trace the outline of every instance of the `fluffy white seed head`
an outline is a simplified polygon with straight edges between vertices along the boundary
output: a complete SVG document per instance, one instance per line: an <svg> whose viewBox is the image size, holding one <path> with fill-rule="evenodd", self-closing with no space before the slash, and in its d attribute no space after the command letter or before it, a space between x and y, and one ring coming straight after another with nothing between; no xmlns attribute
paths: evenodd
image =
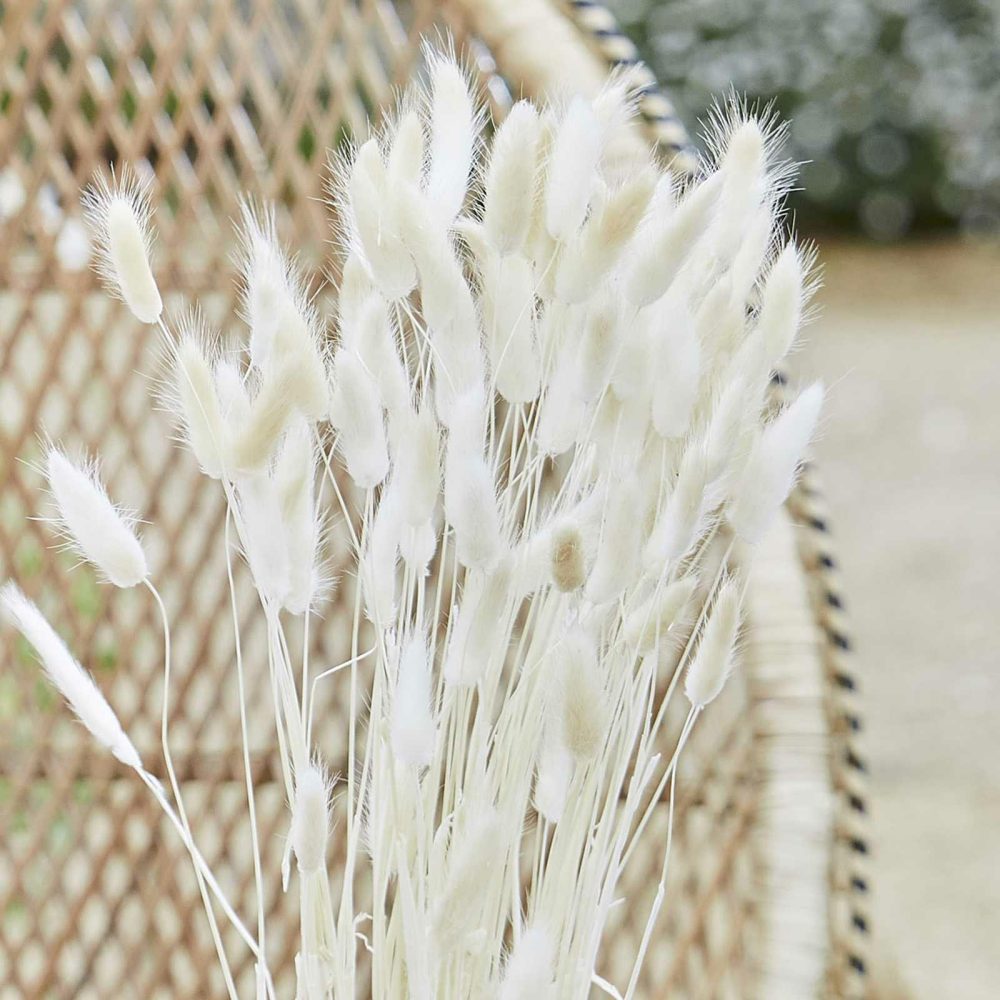
<svg viewBox="0 0 1000 1000"><path fill-rule="evenodd" d="M591 104L581 97L575 97L570 103L554 134L549 154L545 194L545 220L548 233L557 241L566 242L578 231L585 218L594 188L603 145L603 131Z"/></svg>
<svg viewBox="0 0 1000 1000"><path fill-rule="evenodd" d="M540 360L534 332L534 277L531 263L519 254L511 254L505 257L488 259L483 268L483 319L496 389L503 398L512 403L528 403L536 397L540 389Z"/></svg>
<svg viewBox="0 0 1000 1000"><path fill-rule="evenodd" d="M730 262L737 254L765 195L767 182L766 139L760 124L754 118L735 123L728 136L720 167L723 182L718 213L715 218L715 252L722 261Z"/></svg>
<svg viewBox="0 0 1000 1000"><path fill-rule="evenodd" d="M654 302L666 293L685 264L694 247L703 236L710 221L716 212L721 181L717 175L712 175L695 186L671 212L667 213L659 227L651 226L631 264L625 283L625 295L635 307L640 308Z"/></svg>
<svg viewBox="0 0 1000 1000"><path fill-rule="evenodd" d="M556 290L559 297L566 302L579 302L586 299L597 284L619 259L626 246L635 233L648 207L656 185L656 175L650 168L645 168L626 180L620 187L600 198L577 238L568 245L559 260L556 278Z"/></svg>
<svg viewBox="0 0 1000 1000"><path fill-rule="evenodd" d="M535 184L541 133L540 119L534 106L526 101L519 101L510 110L495 134L485 184L484 233L491 246L502 255L520 251L528 236L536 193Z"/></svg>
<svg viewBox="0 0 1000 1000"><path fill-rule="evenodd" d="M440 461L440 432L430 406L426 403L407 420L398 435L398 444L394 450L395 469L393 474L398 487L397 492L401 508L400 513L406 524L415 527L428 521L433 514L439 494L441 478Z"/></svg>
<svg viewBox="0 0 1000 1000"><path fill-rule="evenodd" d="M343 344L353 347L375 382L382 402L389 414L397 416L404 414L409 408L410 396L410 383L396 344L396 333L384 300L375 293L359 306L355 327L342 329Z"/></svg>
<svg viewBox="0 0 1000 1000"><path fill-rule="evenodd" d="M233 361L221 358L214 364L213 377L221 414L226 425L227 433L232 438L234 429L243 427L249 419L251 410L251 403L240 367Z"/></svg>
<svg viewBox="0 0 1000 1000"><path fill-rule="evenodd" d="M321 770L313 765L308 765L296 777L295 799L292 811L291 840L299 871L304 875L313 875L321 873L325 866L326 853L330 830L329 793L328 783Z"/></svg>
<svg viewBox="0 0 1000 1000"><path fill-rule="evenodd" d="M555 945L551 934L540 924L526 929L516 942L505 966L499 993L499 1000L549 1000L554 990L553 982L555 953Z"/></svg>
<svg viewBox="0 0 1000 1000"><path fill-rule="evenodd" d="M551 823L558 823L563 815L574 770L574 760L562 737L561 723L548 727L538 759L533 799L534 806L538 813Z"/></svg>
<svg viewBox="0 0 1000 1000"><path fill-rule="evenodd" d="M282 364L267 370L252 401L247 420L240 426L230 425L232 432L232 446L229 458L232 468L242 473L257 473L263 470L273 458L285 431L294 417L296 394L299 387L298 369L292 365Z"/></svg>
<svg viewBox="0 0 1000 1000"><path fill-rule="evenodd" d="M629 646L635 648L640 656L650 652L658 645L677 640L697 585L696 576L689 575L671 583L642 603L627 615L623 624L623 635Z"/></svg>
<svg viewBox="0 0 1000 1000"><path fill-rule="evenodd" d="M331 400L330 421L338 432L338 445L350 475L360 488L369 489L381 483L387 474L389 463L387 440L377 385L359 357L353 351L342 349L337 353L334 363L334 389Z"/></svg>
<svg viewBox="0 0 1000 1000"><path fill-rule="evenodd" d="M612 600L620 595L634 580L638 572L642 535L641 504L635 479L624 479L613 485L609 492L602 524L596 559L586 586L586 593L589 600L596 604Z"/></svg>
<svg viewBox="0 0 1000 1000"><path fill-rule="evenodd" d="M587 311L583 331L582 343L570 345L568 353L575 357L578 370L576 392L583 401L592 402L601 395L611 376L612 368L621 345L620 305L615 296L608 291L596 294Z"/></svg>
<svg viewBox="0 0 1000 1000"><path fill-rule="evenodd" d="M116 715L91 677L69 652L62 640L37 608L13 582L7 582L0 590L0 604L4 617L14 625L36 652L47 675L91 734L122 763L136 770L141 770L142 766L138 753L123 730Z"/></svg>
<svg viewBox="0 0 1000 1000"><path fill-rule="evenodd" d="M289 262L278 243L274 210L269 207L259 207L247 200L241 204L241 220L238 264L242 280L242 312L250 330L249 352L251 365L259 369L266 367L274 355L277 338L286 316L293 307L291 301L299 292L294 281Z"/></svg>
<svg viewBox="0 0 1000 1000"><path fill-rule="evenodd" d="M132 587L146 579L149 573L144 551L134 530L134 517L116 507L109 498L94 465L82 467L75 465L58 449L52 447L47 454L46 469L49 487L56 506L58 527L75 549L98 569L100 573L116 586L124 588Z"/></svg>
<svg viewBox="0 0 1000 1000"><path fill-rule="evenodd" d="M824 398L823 385L815 382L764 428L752 450L730 508L729 519L735 531L746 542L754 545L762 539L775 514L788 495L793 485L798 465L815 429Z"/></svg>
<svg viewBox="0 0 1000 1000"><path fill-rule="evenodd" d="M304 418L297 414L286 434L275 463L273 476L281 507L283 533L288 551L289 573L289 587L283 601L284 608L292 614L304 614L315 600L318 583L317 560L320 531L320 520L316 510L314 481L316 460L312 430Z"/></svg>
<svg viewBox="0 0 1000 1000"><path fill-rule="evenodd" d="M556 653L562 689L561 706L562 733L566 748L577 761L586 762L595 756L604 744L607 732L608 718L607 696L593 640L582 631L565 634Z"/></svg>
<svg viewBox="0 0 1000 1000"><path fill-rule="evenodd" d="M437 945L446 952L455 949L479 928L483 904L482 888L491 871L501 862L502 824L496 810L488 806L476 811L475 815L454 835L447 863L447 868L441 893L434 903L432 917L433 937Z"/></svg>
<svg viewBox="0 0 1000 1000"><path fill-rule="evenodd" d="M426 187L428 197L437 218L449 225L458 214L464 201L471 172L479 121L471 96L467 79L455 61L436 53L430 53L430 163Z"/></svg>
<svg viewBox="0 0 1000 1000"><path fill-rule="evenodd" d="M195 328L184 334L174 350L173 367L173 386L186 440L204 474L214 478L221 478L227 459L226 451L227 433L220 406L211 364L205 350L202 337Z"/></svg>
<svg viewBox="0 0 1000 1000"><path fill-rule="evenodd" d="M482 438L482 398L478 393L462 396L455 404L455 418L448 437L445 465L444 504L445 515L455 534L458 559L466 567L488 570L495 566L504 548L501 522L492 470L483 453Z"/></svg>
<svg viewBox="0 0 1000 1000"><path fill-rule="evenodd" d="M110 291L124 302L139 321L148 324L156 323L162 314L162 300L150 266L150 252L152 244L150 193L150 180L141 180L132 170L125 170L119 177L112 174L110 182L102 175L85 192L83 202L85 217L98 250L97 268Z"/></svg>
<svg viewBox="0 0 1000 1000"><path fill-rule="evenodd" d="M427 643L421 635L413 635L404 642L399 659L396 685L391 708L391 740L393 753L398 761L410 766L420 768L428 766L433 758L436 740L436 728L432 711L431 675Z"/></svg>
<svg viewBox="0 0 1000 1000"><path fill-rule="evenodd" d="M691 446L682 460L676 483L657 519L644 551L644 563L647 570L658 576L688 552L707 527L707 517L710 500L708 493L708 465L702 446Z"/></svg>
<svg viewBox="0 0 1000 1000"><path fill-rule="evenodd" d="M357 248L366 261L374 282L387 300L394 301L408 295L416 283L416 270L409 251L400 238L393 213L389 209L390 190L386 167L376 139L370 139L359 148L351 167L347 188L346 206L354 231Z"/></svg>
<svg viewBox="0 0 1000 1000"><path fill-rule="evenodd" d="M455 620L444 657L444 674L446 682L453 686L473 686L480 680L490 663L504 658L509 640L508 608L511 601L511 574L502 567L491 573L470 571L466 576Z"/></svg>
<svg viewBox="0 0 1000 1000"><path fill-rule="evenodd" d="M685 679L685 694L694 707L703 708L718 696L731 672L741 613L741 596L738 581L729 577L722 585L706 624L695 655L687 671Z"/></svg>
<svg viewBox="0 0 1000 1000"><path fill-rule="evenodd" d="M280 607L288 596L290 584L290 553L282 527L283 523L281 500L275 482L269 474L242 476L237 486L238 511L243 525L244 554L250 567L256 587L262 596L276 607Z"/></svg>
<svg viewBox="0 0 1000 1000"><path fill-rule="evenodd" d="M652 386L651 413L653 426L660 436L671 439L682 438L689 430L698 394L702 366L701 347L694 329L694 321L686 304L681 298L673 303L667 295L667 308L657 308L659 303L651 307L651 332L652 348L650 353Z"/></svg>
<svg viewBox="0 0 1000 1000"><path fill-rule="evenodd" d="M791 241L783 249L776 259L765 281L756 327L762 334L769 363L773 366L778 364L792 346L798 333L802 318L803 309L808 295L805 278L806 262L801 250Z"/></svg>
<svg viewBox="0 0 1000 1000"><path fill-rule="evenodd" d="M397 604L397 561L402 524L399 515L399 498L391 482L389 489L383 492L375 517L368 532L367 544L362 567L362 577L367 615L379 630L389 628L395 620Z"/></svg>
<svg viewBox="0 0 1000 1000"><path fill-rule="evenodd" d="M420 185L423 180L426 153L424 128L418 112L411 107L401 114L392 137L387 160L387 176L390 184L399 182Z"/></svg>
<svg viewBox="0 0 1000 1000"><path fill-rule="evenodd" d="M563 593L570 593L581 588L586 580L586 554L583 535L578 524L571 520L564 520L553 527L549 541L549 573L556 588Z"/></svg>

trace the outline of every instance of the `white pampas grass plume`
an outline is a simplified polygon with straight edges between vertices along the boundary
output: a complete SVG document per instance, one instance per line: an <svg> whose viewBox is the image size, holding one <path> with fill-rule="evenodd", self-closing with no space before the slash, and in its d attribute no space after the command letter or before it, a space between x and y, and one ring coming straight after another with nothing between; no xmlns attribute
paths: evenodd
<svg viewBox="0 0 1000 1000"><path fill-rule="evenodd" d="M304 875L318 874L324 869L330 824L328 783L321 770L314 765L308 765L296 776L295 799L293 805L290 837L299 870Z"/></svg>
<svg viewBox="0 0 1000 1000"><path fill-rule="evenodd" d="M729 512L729 520L737 534L747 543L756 544L762 539L773 517L790 492L801 457L813 434L823 402L824 392L822 384L817 382L810 386L763 429L749 457Z"/></svg>
<svg viewBox="0 0 1000 1000"><path fill-rule="evenodd" d="M700 344L695 332L693 319L684 301L677 301L665 309L657 309L656 305L649 307L654 310L652 324L651 377L653 386L651 407L652 423L657 433L663 438L682 438L688 431L698 396L702 363Z"/></svg>
<svg viewBox="0 0 1000 1000"><path fill-rule="evenodd" d="M421 768L429 765L433 757L436 739L436 730L431 703L432 696L429 657L426 641L419 635L414 635L404 642L399 659L397 678L391 712L391 741L393 753L400 762L413 767Z"/></svg>
<svg viewBox="0 0 1000 1000"><path fill-rule="evenodd" d="M112 174L110 182L102 175L86 190L83 200L84 215L98 249L97 269L112 294L121 299L141 323L155 324L162 314L162 300L150 266L149 259L152 243L150 198L150 180L142 180L131 170L125 170L119 177Z"/></svg>
<svg viewBox="0 0 1000 1000"><path fill-rule="evenodd" d="M685 694L694 707L703 708L719 695L732 670L734 649L740 624L741 600L739 585L735 579L727 578L722 584L706 624L694 657L687 671L685 679Z"/></svg>
<svg viewBox="0 0 1000 1000"><path fill-rule="evenodd" d="M376 139L370 139L359 148L352 166L347 186L347 204L359 247L369 267L373 279L386 300L393 301L407 296L416 283L416 268L408 250L401 240L387 207L390 194L386 167Z"/></svg>
<svg viewBox="0 0 1000 1000"><path fill-rule="evenodd" d="M94 464L81 469L75 465L58 449L50 447L46 462L48 483L57 508L57 523L67 540L115 586L126 588L134 586L146 579L149 571L143 549L133 527L135 518L115 506L108 497Z"/></svg>
<svg viewBox="0 0 1000 1000"><path fill-rule="evenodd" d="M338 445L352 479L362 489L372 488L382 482L387 473L389 465L388 447L377 385L359 357L353 351L342 349L337 353L334 363L334 389L331 400L330 421L338 432Z"/></svg>
<svg viewBox="0 0 1000 1000"><path fill-rule="evenodd" d="M565 302L580 302L587 298L597 284L618 260L629 241L633 236L647 210L656 185L656 174L649 168L644 168L628 179L617 189L600 198L577 238L568 244L559 260L556 281L556 294Z"/></svg>
<svg viewBox="0 0 1000 1000"><path fill-rule="evenodd" d="M555 948L551 934L543 927L536 925L525 930L517 941L506 963L499 993L499 1000L550 1000L553 994L553 984Z"/></svg>
<svg viewBox="0 0 1000 1000"><path fill-rule="evenodd" d="M644 655L669 638L676 637L676 629L684 622L685 613L691 602L697 585L697 579L693 575L684 577L669 584L658 593L653 595L628 614L623 623L623 635L629 646L635 648L639 655Z"/></svg>
<svg viewBox="0 0 1000 1000"><path fill-rule="evenodd" d="M398 436L398 444L394 449L394 480L402 519L408 525L415 527L428 521L433 514L439 493L441 477L440 462L440 432L430 406L426 403L406 421Z"/></svg>
<svg viewBox="0 0 1000 1000"><path fill-rule="evenodd" d="M673 210L665 213L661 224L648 226L648 233L644 232L639 251L633 258L625 283L625 296L638 309L657 300L668 291L695 245L703 236L709 222L715 213L722 181L716 173L693 188Z"/></svg>
<svg viewBox="0 0 1000 1000"><path fill-rule="evenodd" d="M595 756L604 744L607 729L608 715L607 697L593 639L580 631L567 633L562 639L556 655L560 673L562 712L562 733L567 749L577 761L586 762Z"/></svg>
<svg viewBox="0 0 1000 1000"><path fill-rule="evenodd" d="M499 254L504 255L519 251L524 245L529 232L536 195L535 182L541 132L540 118L533 105L526 101L519 101L511 109L495 134L485 182L485 199L483 226L486 239Z"/></svg>
<svg viewBox="0 0 1000 1000"><path fill-rule="evenodd" d="M122 763L136 770L142 770L141 760L135 748L123 730L116 715L91 677L69 652L64 643L38 609L13 582L7 582L0 590L0 605L6 618L12 623L35 650L47 675L91 734Z"/></svg>
<svg viewBox="0 0 1000 1000"><path fill-rule="evenodd" d="M426 186L427 195L437 217L446 224L450 224L458 214L464 201L471 172L479 119L470 94L468 81L455 60L428 50L430 66L430 137L429 152L430 162Z"/></svg>
<svg viewBox="0 0 1000 1000"><path fill-rule="evenodd" d="M549 570L552 581L558 590L564 593L570 593L582 587L586 579L586 555L583 535L578 525L572 521L566 520L554 526L549 541Z"/></svg>
<svg viewBox="0 0 1000 1000"><path fill-rule="evenodd" d="M283 534L288 551L289 573L289 587L283 602L284 608L293 614L303 614L308 610L316 595L317 583L316 561L320 530L320 520L316 511L314 482L316 458L312 432L306 420L298 414L287 432L275 463L273 477L281 506Z"/></svg>
<svg viewBox="0 0 1000 1000"><path fill-rule="evenodd" d="M277 607L282 605L289 592L290 580L289 551L282 528L283 522L281 501L273 479L269 475L258 474L241 478L237 486L238 509L243 525L244 554L250 567L256 587L262 596Z"/></svg>
<svg viewBox="0 0 1000 1000"><path fill-rule="evenodd" d="M502 531L492 470L483 453L482 436L482 397L476 392L460 397L455 403L453 424L448 436L445 464L444 503L445 516L455 532L458 559L466 567L488 570L495 566L503 551Z"/></svg>
<svg viewBox="0 0 1000 1000"><path fill-rule="evenodd" d="M642 533L641 505L636 480L627 478L615 483L609 490L596 558L586 586L586 595L595 605L617 598L634 580L638 572Z"/></svg>
<svg viewBox="0 0 1000 1000"><path fill-rule="evenodd" d="M757 321L757 328L762 334L768 361L773 366L777 365L792 346L798 333L805 303L808 297L805 276L809 260L794 243L788 243L777 257L765 281Z"/></svg>
<svg viewBox="0 0 1000 1000"><path fill-rule="evenodd" d="M221 478L226 464L226 426L221 411L212 368L204 350L202 337L196 329L184 334L174 350L173 365L173 382L186 440L202 471L212 478Z"/></svg>
<svg viewBox="0 0 1000 1000"><path fill-rule="evenodd" d="M577 95L570 103L554 134L549 152L545 194L545 220L548 233L557 241L566 242L577 232L585 218L593 191L602 152L603 130L591 104Z"/></svg>

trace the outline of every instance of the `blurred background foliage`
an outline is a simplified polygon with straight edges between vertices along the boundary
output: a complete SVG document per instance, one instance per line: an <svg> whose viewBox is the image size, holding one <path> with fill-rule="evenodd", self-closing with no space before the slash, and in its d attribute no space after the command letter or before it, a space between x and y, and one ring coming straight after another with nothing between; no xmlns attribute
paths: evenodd
<svg viewBox="0 0 1000 1000"><path fill-rule="evenodd" d="M608 0L611 7L689 123L705 120L714 100L732 91L766 102L773 99L781 118L790 122L788 154L803 164L793 206L801 229L853 229L883 240L944 228L994 233L1000 230L1000 2L996 0Z"/></svg>

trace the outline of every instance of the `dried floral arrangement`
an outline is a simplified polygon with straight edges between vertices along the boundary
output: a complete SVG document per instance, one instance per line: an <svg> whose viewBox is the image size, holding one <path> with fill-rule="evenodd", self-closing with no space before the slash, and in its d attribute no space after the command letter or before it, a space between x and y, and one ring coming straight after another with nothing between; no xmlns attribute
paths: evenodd
<svg viewBox="0 0 1000 1000"><path fill-rule="evenodd" d="M261 870L245 712L242 717L247 806L257 884L278 877L299 902L298 997L532 997L633 996L665 897L671 844L643 839L655 805L673 799L676 767L691 729L722 689L737 659L745 565L789 492L820 412L823 388L813 384L777 414L766 406L769 379L795 340L811 290L812 253L783 237L782 204L790 175L776 156L776 127L738 107L716 120L713 161L698 179L680 184L632 134L628 79L614 78L599 96L541 108L521 100L486 139L486 114L454 58L428 49L426 80L406 93L395 118L366 143L332 158L330 191L343 258L334 320L319 316L269 209L247 200L240 226L243 311L249 335L238 352L224 351L194 310L168 319L152 265L150 191L128 170L88 191L84 204L108 288L165 341L167 372L160 390L201 470L225 493L227 562L247 561L266 624L275 742L289 808L288 854L281 873ZM151 775L103 694L49 623L12 582L0 589L0 605L86 728L150 789L190 854L230 998L238 995L219 924L228 921L257 958L257 997L274 998L263 904L253 921L237 913L196 846L170 756L170 627L132 517L106 495L96 463L75 461L53 444L44 462L58 532L115 587L145 586L163 614L165 688L161 732L168 784ZM598 953L620 873L639 845L662 854L662 876L628 982L613 984L599 976ZM352 657L333 668L292 661L288 636L316 616L331 588L323 544L331 531L349 536L352 566L335 585L353 589ZM350 709L346 765L333 776L313 750L317 684L343 682ZM344 844L344 869L332 880L326 866L331 837ZM233 678L244 704L246 679L238 643ZM687 716L677 733L664 720L682 698ZM356 885L370 884L371 911L361 910Z"/></svg>

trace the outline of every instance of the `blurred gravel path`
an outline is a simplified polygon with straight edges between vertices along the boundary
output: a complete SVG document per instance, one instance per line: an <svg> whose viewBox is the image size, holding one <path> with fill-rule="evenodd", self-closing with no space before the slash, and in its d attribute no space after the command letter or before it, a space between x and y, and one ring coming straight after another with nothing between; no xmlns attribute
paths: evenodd
<svg viewBox="0 0 1000 1000"><path fill-rule="evenodd" d="M821 374L832 390L818 451L837 532L867 700L869 756L872 762L877 871L876 930L883 950L893 955L917 1000L996 1000L1000 995L1000 306L1000 250L954 243L917 245L898 249L826 242L821 253L825 274L821 317L809 329L797 362L802 375Z"/></svg>

